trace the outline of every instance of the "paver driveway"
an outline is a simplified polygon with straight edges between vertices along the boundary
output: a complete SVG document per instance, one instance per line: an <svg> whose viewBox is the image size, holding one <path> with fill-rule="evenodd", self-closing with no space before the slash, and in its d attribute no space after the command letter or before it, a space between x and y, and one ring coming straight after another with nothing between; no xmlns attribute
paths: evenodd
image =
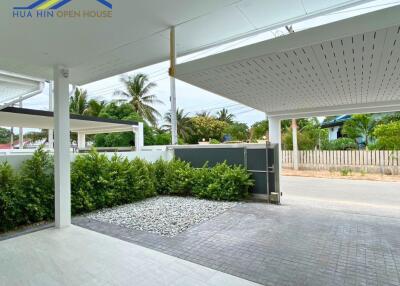
<svg viewBox="0 0 400 286"><path fill-rule="evenodd" d="M400 285L400 212L396 203L377 203L362 192L350 192L360 187L359 181L337 180L326 179L321 183L321 179L284 177L282 185L285 195L282 206L267 205L262 203L247 203L239 205L214 219L194 227L176 237L170 238L124 228L83 218L76 218L74 223L104 233L221 271L267 285ZM369 189L375 192L379 190L400 196L400 184L394 186L390 183L362 182ZM322 192L331 189L335 190L335 185L343 187L342 196L331 197Z"/></svg>

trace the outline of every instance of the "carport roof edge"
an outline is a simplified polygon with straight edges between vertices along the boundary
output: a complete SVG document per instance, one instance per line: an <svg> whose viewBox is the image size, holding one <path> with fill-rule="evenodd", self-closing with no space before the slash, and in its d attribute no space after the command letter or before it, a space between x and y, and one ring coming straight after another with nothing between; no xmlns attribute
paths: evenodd
<svg viewBox="0 0 400 286"><path fill-rule="evenodd" d="M396 43L399 32L400 5L302 31L178 65L176 69L176 78L209 91L265 112L270 116L281 119L363 112L379 112L400 110L400 98L397 93L387 94L385 90L378 89L378 83L393 84L383 71L387 64L391 68L388 72L398 75L395 64L399 47ZM306 95L309 90L316 91L311 96ZM263 67L255 61L264 60ZM392 60L392 67L385 61ZM316 53L315 46L322 50ZM371 55L376 57L372 60L368 59ZM389 50L394 51L393 57ZM379 74L379 81L376 80Z"/></svg>
<svg viewBox="0 0 400 286"><path fill-rule="evenodd" d="M80 115L70 114L71 126L71 132L80 132L88 134L107 133L116 132L133 131L132 126L138 126L138 122L131 121L97 117ZM37 110L31 109L11 107L8 107L0 111L0 120L3 114L6 118L11 118L5 123L9 125L11 123L15 126L19 126L29 128L35 128L48 129L54 125L53 121L54 113L50 111ZM11 122L15 119L21 120L19 122ZM4 118L0 121L0 125L4 123Z"/></svg>

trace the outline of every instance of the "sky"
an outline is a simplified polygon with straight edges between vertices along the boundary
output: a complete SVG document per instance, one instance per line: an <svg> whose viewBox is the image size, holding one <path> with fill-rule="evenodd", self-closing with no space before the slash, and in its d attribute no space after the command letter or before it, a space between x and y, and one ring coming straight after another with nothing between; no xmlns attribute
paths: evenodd
<svg viewBox="0 0 400 286"><path fill-rule="evenodd" d="M266 117L264 113L188 84L176 79L177 107L192 115L202 111L207 111L214 114L219 110L226 107L230 113L234 114L236 121L244 122L250 126L257 121L264 120ZM400 4L400 1L390 0L378 0L347 9L293 24L293 28L295 32L358 15ZM146 73L149 77L150 81L157 84L152 93L165 104L155 105L156 109L163 115L170 109L170 80L168 76L168 61L129 72L124 76L139 73ZM287 34L286 28L282 28L263 33L209 49L186 56L177 58L177 64L181 63L244 46ZM119 75L85 85L80 87L88 91L89 98L108 101L115 100L114 91L123 89L124 87L120 80L122 75ZM24 107L28 108L48 110L48 87L46 86L42 94L34 97L24 102ZM160 126L162 123L162 119L160 119Z"/></svg>

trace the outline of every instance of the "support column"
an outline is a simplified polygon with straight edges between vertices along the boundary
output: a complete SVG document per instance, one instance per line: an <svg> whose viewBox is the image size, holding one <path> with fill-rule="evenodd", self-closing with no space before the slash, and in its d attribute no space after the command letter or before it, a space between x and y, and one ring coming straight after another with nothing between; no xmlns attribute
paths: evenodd
<svg viewBox="0 0 400 286"><path fill-rule="evenodd" d="M171 112L171 134L172 138L171 142L173 146L174 145L178 144L177 127L176 104L176 93L175 78L176 56L175 30L175 27L171 27L170 34L170 67L169 71L170 79L170 90Z"/></svg>
<svg viewBox="0 0 400 286"><path fill-rule="evenodd" d="M279 144L279 157L280 175L281 173L282 168L281 151L281 120L279 119L273 118L269 118L269 142L273 144Z"/></svg>
<svg viewBox="0 0 400 286"><path fill-rule="evenodd" d="M281 121L282 120L271 117L269 119L268 117L269 125L269 139L270 143L276 144L280 144L278 145L281 146Z"/></svg>
<svg viewBox="0 0 400 286"><path fill-rule="evenodd" d="M78 149L80 150L85 148L86 146L86 134L81 132L78 132Z"/></svg>
<svg viewBox="0 0 400 286"><path fill-rule="evenodd" d="M54 101L53 92L53 83L51 80L49 83L49 111L53 111L54 110L54 106L53 99ZM54 131L53 129L49 129L48 132L48 145L49 149L54 149Z"/></svg>
<svg viewBox="0 0 400 286"><path fill-rule="evenodd" d="M23 128L21 127L19 127L19 149L23 149L24 148L24 144L22 143L24 143ZM22 108L23 106L22 98L19 103L19 107Z"/></svg>
<svg viewBox="0 0 400 286"><path fill-rule="evenodd" d="M292 158L294 171L299 169L298 160L299 159L298 150L297 131L298 127L297 124L296 119L292 119L292 139L293 147Z"/></svg>
<svg viewBox="0 0 400 286"><path fill-rule="evenodd" d="M137 151L141 151L141 150L144 146L144 135L143 126L143 122L139 122L138 125L133 127L133 130L135 134L135 150Z"/></svg>
<svg viewBox="0 0 400 286"><path fill-rule="evenodd" d="M55 174L55 224L56 228L68 227L71 223L71 197L70 174L70 127L69 104L69 70L59 66L54 67L54 142Z"/></svg>

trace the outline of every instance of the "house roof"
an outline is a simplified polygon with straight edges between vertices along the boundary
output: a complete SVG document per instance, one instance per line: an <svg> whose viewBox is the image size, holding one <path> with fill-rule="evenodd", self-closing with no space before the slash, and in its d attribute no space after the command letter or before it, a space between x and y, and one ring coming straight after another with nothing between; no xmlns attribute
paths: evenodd
<svg viewBox="0 0 400 286"><path fill-rule="evenodd" d="M0 10L2 14L0 18L0 37L3 41L0 47L0 69L51 80L53 76L53 65L63 65L69 68L71 83L79 85L116 75L169 59L169 30L171 26L176 26L176 39L178 55L183 55L247 36L262 31L269 30L343 8L367 2L370 0L332 0L326 1L304 0L271 1L259 0L178 0L124 1L108 0L112 7L103 1L87 0L57 1L30 0L26 1L0 1ZM106 17L91 17L86 11L102 12ZM47 9L41 10L43 1Z"/></svg>
<svg viewBox="0 0 400 286"><path fill-rule="evenodd" d="M325 121L321 124L321 128L328 128L337 126L341 126L347 121L351 118L351 115L340 115L331 120L327 121Z"/></svg>
<svg viewBox="0 0 400 286"><path fill-rule="evenodd" d="M400 70L400 5L390 8L305 30L193 61L177 65L176 77L188 83L267 113L268 116L282 119L357 113L370 113L400 110L400 90L399 86Z"/></svg>
<svg viewBox="0 0 400 286"><path fill-rule="evenodd" d="M49 111L35 110L22 108L8 107L0 111L0 124L3 126L15 126L27 128L52 129L54 128L54 113ZM132 126L138 125L137 122L87 116L71 114L70 117L70 126L71 132L81 132L87 134L107 133L118 132L133 131Z"/></svg>

